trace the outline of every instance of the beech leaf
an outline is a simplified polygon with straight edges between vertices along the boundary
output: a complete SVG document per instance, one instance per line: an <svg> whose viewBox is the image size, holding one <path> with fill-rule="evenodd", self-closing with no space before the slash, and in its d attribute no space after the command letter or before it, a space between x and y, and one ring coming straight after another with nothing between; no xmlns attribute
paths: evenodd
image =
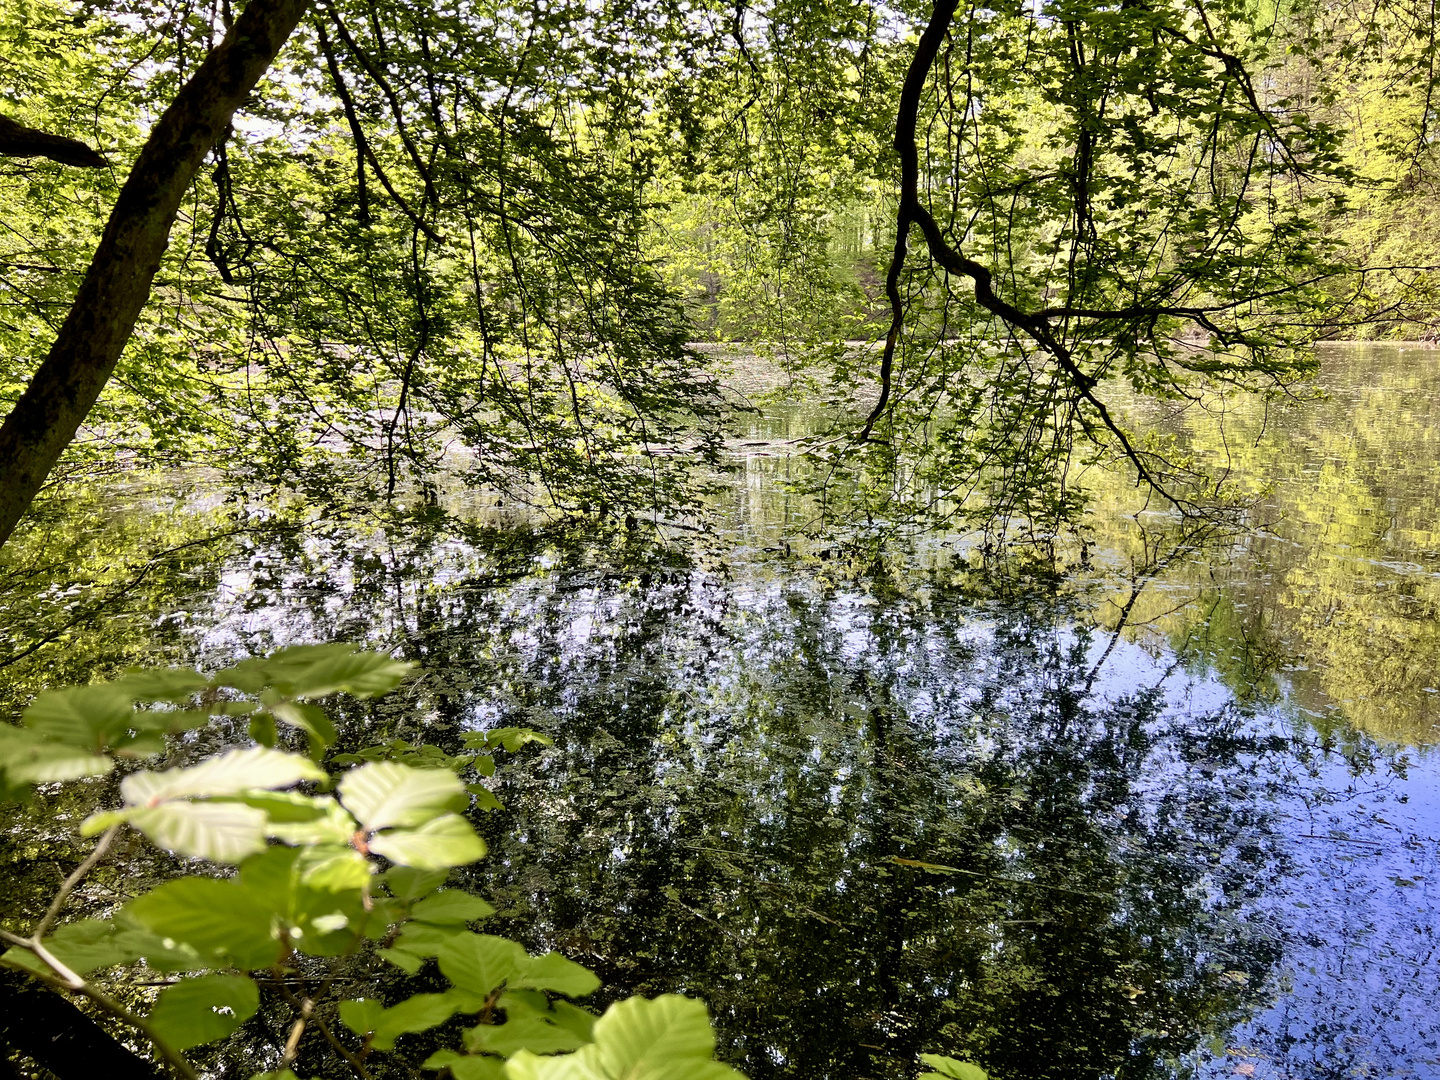
<svg viewBox="0 0 1440 1080"><path fill-rule="evenodd" d="M419 826L441 815L465 808L470 800L459 779L449 770L416 768L393 762L378 762L364 765L347 773L338 785L342 804L370 831L396 826L405 827Z"/></svg>

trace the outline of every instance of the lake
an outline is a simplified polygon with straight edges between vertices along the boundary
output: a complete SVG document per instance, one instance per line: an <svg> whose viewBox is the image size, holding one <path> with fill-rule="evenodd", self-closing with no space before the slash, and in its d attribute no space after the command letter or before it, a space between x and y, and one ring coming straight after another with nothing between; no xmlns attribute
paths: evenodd
<svg viewBox="0 0 1440 1080"><path fill-rule="evenodd" d="M492 853L463 876L501 910L498 931L565 952L604 979L603 998L678 990L704 997L715 1014L725 1057L756 1079L911 1077L920 1051L972 1059L999 1077L1440 1077L1440 757L1440 352L1417 346L1325 346L1320 400L1236 410L1222 451L1255 500L1244 529L1198 538L1156 508L1138 514L1124 478L1094 473L1087 546L1064 554L1065 573L989 574L954 538L934 537L886 569L858 573L828 546L782 543L782 527L805 513L780 482L794 463L775 444L811 426L814 410L778 404L750 417L733 442L740 464L705 544L591 544L535 536L421 537L403 544L340 520L267 534L250 510L191 476L130 485L118 514L115 491L91 493L31 536L25 558L83 572L75 589L36 589L6 607L8 699L128 661L214 663L298 641L357 640L418 662L421 676L392 698L336 708L347 749L391 738L454 744L463 730L515 723L549 732L556 746L523 751L495 777L503 809L478 819ZM43 878L43 853L22 842L7 847L12 882ZM1180 417L1171 428L1201 456L1218 451Z"/></svg>

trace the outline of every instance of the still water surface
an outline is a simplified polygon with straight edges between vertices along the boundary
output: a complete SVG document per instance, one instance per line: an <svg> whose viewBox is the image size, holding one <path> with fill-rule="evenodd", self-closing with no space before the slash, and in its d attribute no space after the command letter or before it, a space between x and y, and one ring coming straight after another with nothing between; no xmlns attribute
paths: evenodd
<svg viewBox="0 0 1440 1080"><path fill-rule="evenodd" d="M1322 381L1329 399L1231 417L1224 447L1236 472L1264 494L1249 529L1208 548L1186 542L1163 515L1124 516L1125 482L1095 477L1094 549L1063 578L996 585L937 542L900 571L856 576L815 552L782 548L776 528L797 508L777 483L790 462L766 445L811 422L805 409L775 407L752 420L720 541L697 559L538 545L392 545L335 530L282 544L250 540L193 574L183 600L134 602L129 632L203 663L297 641L360 640L418 661L424 674L395 699L349 708L341 729L350 747L394 737L445 743L467 728L519 722L552 733L556 747L525 754L496 779L505 809L480 820L493 854L467 874L501 909L505 933L564 951L598 971L611 995L679 990L704 996L716 1015L726 1056L755 1078L905 1078L923 1050L973 1058L997 1077L1440 1077L1440 765L1434 752L1440 708L1440 352L1376 347L1329 349ZM1182 423L1180 431L1202 455L1216 449Z"/></svg>

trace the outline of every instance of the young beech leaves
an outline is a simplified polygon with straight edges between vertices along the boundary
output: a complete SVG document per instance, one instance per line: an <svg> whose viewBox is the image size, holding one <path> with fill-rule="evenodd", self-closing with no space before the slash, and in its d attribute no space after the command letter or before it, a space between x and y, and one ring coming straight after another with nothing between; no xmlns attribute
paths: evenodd
<svg viewBox="0 0 1440 1080"><path fill-rule="evenodd" d="M130 670L113 685L141 700L180 702L188 701L192 696L211 687L210 680L193 669L137 669Z"/></svg>
<svg viewBox="0 0 1440 1080"><path fill-rule="evenodd" d="M464 1034L465 1045L471 1053L489 1053L508 1057L523 1049L540 1055L572 1051L591 1041L596 1016L564 1001L549 1003L542 993L506 992L496 1002L507 1018L503 1024L480 1024Z"/></svg>
<svg viewBox="0 0 1440 1080"><path fill-rule="evenodd" d="M457 814L447 814L413 829L398 829L381 832L369 840L369 850L399 864L434 869L464 865L482 858L486 851L485 845L465 819Z"/></svg>
<svg viewBox="0 0 1440 1080"><path fill-rule="evenodd" d="M396 763L382 762L365 765L346 774L338 784L341 801L366 829L373 831L391 827L411 827L421 825L445 813L468 807L468 797L457 777L447 770L418 769Z"/></svg>
<svg viewBox="0 0 1440 1080"><path fill-rule="evenodd" d="M259 1003L258 988L250 978L231 975L208 975L184 980L162 991L151 1012L148 1020L160 1037L173 1048L179 1050L226 1038L257 1011Z"/></svg>
<svg viewBox="0 0 1440 1080"><path fill-rule="evenodd" d="M123 941L112 923L87 918L61 926L44 942L46 949L73 971L82 975L98 969L131 962L144 954L144 949L136 947L136 943ZM0 959L9 964L40 972L47 970L44 964L31 952L18 946L6 951Z"/></svg>
<svg viewBox="0 0 1440 1080"><path fill-rule="evenodd" d="M218 965L246 969L267 967L282 956L278 927L270 906L236 881L191 877L170 881L131 902L125 910L128 915L158 936L187 946Z"/></svg>
<svg viewBox="0 0 1440 1080"><path fill-rule="evenodd" d="M367 849L398 864L424 869L440 869L470 863L484 856L485 846L467 822L454 811L466 808L470 799L459 779L449 770L419 769L393 762L369 763L346 774L339 783L340 801L356 817L367 834Z"/></svg>
<svg viewBox="0 0 1440 1080"><path fill-rule="evenodd" d="M363 698L386 693L396 688L413 670L413 666L378 653L357 651L350 643L286 647L267 657L246 661L216 675L216 682L249 693L257 693L266 688L272 689L287 697L317 698L341 691Z"/></svg>
<svg viewBox="0 0 1440 1080"><path fill-rule="evenodd" d="M436 925L461 925L487 918L494 914L495 909L485 900L460 890L448 889L423 898L411 908L411 918L418 922Z"/></svg>
<svg viewBox="0 0 1440 1080"><path fill-rule="evenodd" d="M91 832L119 820L127 820L159 847L177 854L207 859L214 862L233 864L265 848L265 813L239 803L220 803L183 801L95 816L82 826L82 832Z"/></svg>
<svg viewBox="0 0 1440 1080"><path fill-rule="evenodd" d="M412 901L433 892L443 884L449 876L448 870L421 870L413 867L397 866L385 872L381 878L393 897L403 901Z"/></svg>
<svg viewBox="0 0 1440 1080"><path fill-rule="evenodd" d="M920 1060L935 1071L921 1073L918 1080L987 1080L987 1073L979 1066L940 1055L930 1054L920 1054Z"/></svg>
<svg viewBox="0 0 1440 1080"><path fill-rule="evenodd" d="M365 1038L370 1047L377 1050L390 1050L400 1035L427 1030L443 1023L457 1012L478 1009L483 1003L483 999L477 1002L472 996L451 990L444 993L416 994L390 1008L385 1008L373 999L341 1002L339 1008L341 1019L350 1030Z"/></svg>
<svg viewBox="0 0 1440 1080"><path fill-rule="evenodd" d="M593 1027L593 1041L569 1055L542 1057L524 1049L516 1053L504 1066L508 1080L740 1080L740 1073L714 1060L714 1037L704 1003L676 995L664 995L654 999L630 998L612 1005Z"/></svg>
<svg viewBox="0 0 1440 1080"><path fill-rule="evenodd" d="M130 729L134 697L118 684L97 684L42 692L23 714L24 724L29 728L41 730L48 739L96 752L103 752L124 738Z"/></svg>
<svg viewBox="0 0 1440 1080"><path fill-rule="evenodd" d="M93 815L81 825L82 835L91 835L124 820L145 833L156 845L182 855L205 858L215 862L236 863L266 846L268 816L264 810L235 801L207 801L253 790L287 787L300 781L324 779L323 770L304 757L261 747L232 750L193 767L131 774L120 784L125 809Z"/></svg>
<svg viewBox="0 0 1440 1080"><path fill-rule="evenodd" d="M127 777L121 784L121 794L127 804L151 806L174 799L231 795L252 789L275 789L288 787L303 780L320 780L325 778L324 772L306 757L257 746L229 751L193 767L172 769L161 772L139 772Z"/></svg>
<svg viewBox="0 0 1440 1080"><path fill-rule="evenodd" d="M452 1050L441 1050L429 1056L423 1064L423 1068L435 1070L448 1069L454 1080L507 1080L503 1062L499 1058L488 1056L468 1056Z"/></svg>

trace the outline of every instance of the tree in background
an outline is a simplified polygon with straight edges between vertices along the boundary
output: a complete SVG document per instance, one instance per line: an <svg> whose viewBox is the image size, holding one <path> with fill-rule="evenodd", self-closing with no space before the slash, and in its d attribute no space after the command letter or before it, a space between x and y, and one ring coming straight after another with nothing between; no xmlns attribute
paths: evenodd
<svg viewBox="0 0 1440 1080"><path fill-rule="evenodd" d="M160 302L140 324L94 427L96 460L114 460L117 446L151 459L209 458L248 480L359 504L434 491L440 473L459 474L484 491L563 513L693 506L692 462L713 458L724 397L703 359L687 347L700 313L710 333L792 345L846 392L879 382L866 421L813 449L829 512L889 532L901 521L974 514L1045 537L1066 526L1084 503L1076 472L1114 453L1163 500L1191 512L1213 497L1203 466L1126 427L1117 394L1201 408L1233 391L1275 393L1310 369L1312 341L1366 304L1336 228L1356 176L1327 103L1334 88L1292 72L1320 70L1332 40L1312 31L1325 9L1258 9L1239 3L1112 4L1086 0L962 9L950 0L896 10L837 1L823 4L537 3L530 8L333 3L284 15L299 28L239 124L218 112L173 187L180 238L155 273ZM14 199L6 385L29 388L8 422L11 528L132 336L124 321L63 330L54 314L104 197L53 182L45 165ZM44 129L79 97L124 103L115 138L132 140L131 119L173 100L168 123L184 130L183 103L222 63L229 9L173 11L159 0L93 5L78 23L39 1L5 26L15 70L34 85L73 69L72 87L20 119ZM54 356L82 345L95 356L32 370L34 344L55 332ZM145 261L113 241L93 263L122 269ZM91 288L72 310L113 312ZM271 9L251 2L226 40ZM884 338L879 355L845 340ZM1401 293L1424 282L1390 271Z"/></svg>

